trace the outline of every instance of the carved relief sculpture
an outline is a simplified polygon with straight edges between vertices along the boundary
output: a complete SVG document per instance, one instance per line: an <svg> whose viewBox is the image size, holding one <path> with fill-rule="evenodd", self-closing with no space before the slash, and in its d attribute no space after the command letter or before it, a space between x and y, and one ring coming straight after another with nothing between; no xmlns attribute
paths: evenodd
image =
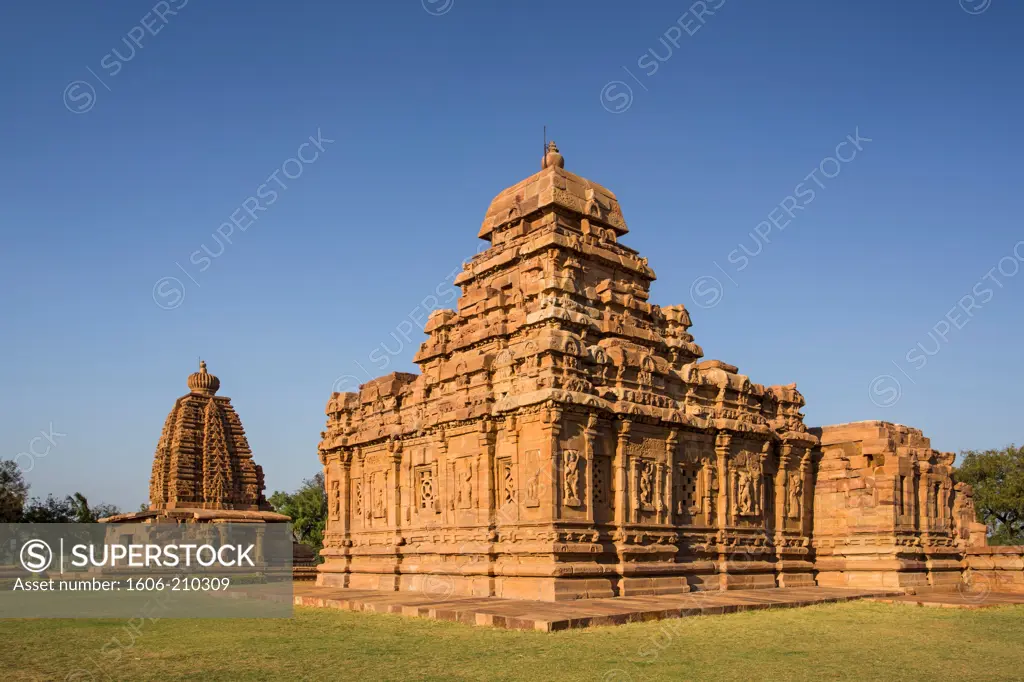
<svg viewBox="0 0 1024 682"><path fill-rule="evenodd" d="M797 472L790 472L787 489L788 495L787 509L789 518L796 519L801 518L803 484L803 480L801 474Z"/></svg>
<svg viewBox="0 0 1024 682"><path fill-rule="evenodd" d="M341 515L341 501L340 484L336 479L330 482L330 494L329 498L330 510L330 515L331 519L336 520L340 519Z"/></svg>
<svg viewBox="0 0 1024 682"><path fill-rule="evenodd" d="M468 509L473 507L472 485L473 479L473 471L471 462L466 462L459 477L458 494L458 506L462 509Z"/></svg>
<svg viewBox="0 0 1024 682"><path fill-rule="evenodd" d="M563 453L564 500L566 505L571 506L581 506L580 491L580 455L575 450L568 450Z"/></svg>
<svg viewBox="0 0 1024 682"><path fill-rule="evenodd" d="M753 478L749 472L745 469L740 469L737 473L738 494L737 497L737 508L740 515L751 515L755 514L754 503L754 487Z"/></svg>
<svg viewBox="0 0 1024 682"><path fill-rule="evenodd" d="M640 460L638 464L639 472L639 504L641 509L653 507L654 481L654 469L653 464L644 460Z"/></svg>
<svg viewBox="0 0 1024 682"><path fill-rule="evenodd" d="M354 481L353 506L353 513L358 518L362 518L364 513L363 506L363 485L361 480Z"/></svg>
<svg viewBox="0 0 1024 682"><path fill-rule="evenodd" d="M505 460L501 462L502 496L503 505L511 505L515 504L516 498L516 488L512 465L511 461Z"/></svg>

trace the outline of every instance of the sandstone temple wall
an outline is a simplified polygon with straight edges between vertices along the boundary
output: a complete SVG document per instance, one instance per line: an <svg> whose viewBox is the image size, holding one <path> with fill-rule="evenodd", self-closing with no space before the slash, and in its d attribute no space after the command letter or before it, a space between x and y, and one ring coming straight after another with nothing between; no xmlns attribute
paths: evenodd
<svg viewBox="0 0 1024 682"><path fill-rule="evenodd" d="M1007 592L1024 593L1024 546L973 546L966 550L964 559L965 569L964 581L969 587L971 593L982 597L989 592Z"/></svg>
<svg viewBox="0 0 1024 682"><path fill-rule="evenodd" d="M918 429L879 421L871 421L827 426L815 431L821 440L815 485L813 541L818 584L831 586L882 587L955 586L961 579L963 553L967 546L984 541L984 526L975 522L974 505L969 487L953 479L954 454L935 451Z"/></svg>

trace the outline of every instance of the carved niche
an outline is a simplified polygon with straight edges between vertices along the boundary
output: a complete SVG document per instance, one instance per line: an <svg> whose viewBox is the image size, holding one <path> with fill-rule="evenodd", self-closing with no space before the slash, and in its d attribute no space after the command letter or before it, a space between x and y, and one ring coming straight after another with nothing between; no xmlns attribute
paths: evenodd
<svg viewBox="0 0 1024 682"><path fill-rule="evenodd" d="M382 472L375 472L371 476L372 514L374 518L382 518L386 517L386 508L387 504L386 499L386 491L387 471Z"/></svg>
<svg viewBox="0 0 1024 682"><path fill-rule="evenodd" d="M353 502L354 514L356 518L362 518L364 513L363 496L363 484L362 480L354 480L353 497Z"/></svg>
<svg viewBox="0 0 1024 682"><path fill-rule="evenodd" d="M437 493L433 466L429 465L416 467L414 475L416 507L418 512L439 512L439 499Z"/></svg>
<svg viewBox="0 0 1024 682"><path fill-rule="evenodd" d="M564 505L572 507L577 507L582 506L581 500L582 496L580 491L581 485L581 458L578 452L574 450L567 450L562 453L563 461L563 491Z"/></svg>
<svg viewBox="0 0 1024 682"><path fill-rule="evenodd" d="M731 473L732 497L732 506L734 514L741 517L753 517L761 514L762 502L761 498L762 494L763 476L759 453L747 452L738 456Z"/></svg>
<svg viewBox="0 0 1024 682"><path fill-rule="evenodd" d="M674 496L676 507L676 514L688 520L701 512L704 493L701 466L685 463L677 465L676 486Z"/></svg>
<svg viewBox="0 0 1024 682"><path fill-rule="evenodd" d="M788 474L787 497L787 514L788 518L795 519L800 519L802 514L803 498L803 478L800 472L792 471Z"/></svg>
<svg viewBox="0 0 1024 682"><path fill-rule="evenodd" d="M593 502L596 507L611 507L611 498L609 492L610 471L611 465L610 458L598 456L593 459Z"/></svg>
<svg viewBox="0 0 1024 682"><path fill-rule="evenodd" d="M516 486L512 462L510 458L502 458L497 461L501 493L500 497L502 506L510 505L514 505L516 501Z"/></svg>
<svg viewBox="0 0 1024 682"><path fill-rule="evenodd" d="M655 508L655 490L657 486L655 462L645 459L636 459L637 477L636 503L634 507L644 511L653 511Z"/></svg>
<svg viewBox="0 0 1024 682"><path fill-rule="evenodd" d="M341 519L341 499L340 482L336 480L332 480L330 486L330 494L329 498L330 510L330 519L336 521Z"/></svg>
<svg viewBox="0 0 1024 682"><path fill-rule="evenodd" d="M540 494L542 470L540 464L540 450L530 450L525 453L527 468L526 474L527 478L524 494L524 506L529 507L536 507L540 506Z"/></svg>
<svg viewBox="0 0 1024 682"><path fill-rule="evenodd" d="M472 461L467 458L462 464L461 468L456 468L457 481L456 488L456 503L458 508L463 509L471 509L473 506L473 481L474 473Z"/></svg>

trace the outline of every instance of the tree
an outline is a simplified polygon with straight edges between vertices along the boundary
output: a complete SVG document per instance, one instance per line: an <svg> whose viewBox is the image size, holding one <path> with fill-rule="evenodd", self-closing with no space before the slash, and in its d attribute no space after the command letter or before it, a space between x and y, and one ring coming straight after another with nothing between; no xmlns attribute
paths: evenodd
<svg viewBox="0 0 1024 682"><path fill-rule="evenodd" d="M318 472L313 478L304 480L298 490L291 494L279 491L275 492L268 500L277 512L292 517L293 533L296 540L318 551L323 547L323 536L326 524L328 507L323 472Z"/></svg>
<svg viewBox="0 0 1024 682"><path fill-rule="evenodd" d="M1011 445L1002 450L970 451L963 452L963 461L957 473L957 479L973 486L975 505L980 520L989 527L990 544L1024 544L1024 449Z"/></svg>
<svg viewBox="0 0 1024 682"><path fill-rule="evenodd" d="M26 523L66 523L74 521L76 511L74 501L72 497L57 498L50 494L43 501L38 498L32 498L26 507L20 521Z"/></svg>
<svg viewBox="0 0 1024 682"><path fill-rule="evenodd" d="M72 496L67 496L63 498L57 498L49 494L46 499L33 498L25 509L19 520L25 523L94 523L100 518L119 513L117 506L106 504L100 504L91 509L85 496L77 492Z"/></svg>
<svg viewBox="0 0 1024 682"><path fill-rule="evenodd" d="M114 505L103 503L97 505L91 509L85 496L77 492L70 498L74 508L74 515L72 521L78 523L94 523L99 519L118 514L120 513L119 508Z"/></svg>
<svg viewBox="0 0 1024 682"><path fill-rule="evenodd" d="M0 523L11 523L19 521L23 513L29 487L25 481L20 468L14 460L0 460Z"/></svg>

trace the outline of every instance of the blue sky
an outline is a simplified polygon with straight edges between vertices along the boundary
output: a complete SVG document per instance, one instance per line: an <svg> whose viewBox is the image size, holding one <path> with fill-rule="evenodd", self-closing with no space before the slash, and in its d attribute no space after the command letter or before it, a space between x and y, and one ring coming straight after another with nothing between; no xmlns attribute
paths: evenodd
<svg viewBox="0 0 1024 682"><path fill-rule="evenodd" d="M706 357L729 361L760 384L798 382L810 425L878 418L918 426L944 451L1021 443L1023 266L1020 135L1023 6L1009 0L862 0L855 2L496 2L392 0L374 3L146 1L8 3L0 12L0 52L3 56L3 248L0 252L0 456L21 458L34 494L81 492L132 509L145 499L152 457L164 419L201 354L235 403L271 490L292 488L317 470L316 448L330 391L386 372L410 369L426 308L450 303L453 271L482 246L475 234L493 195L538 170L543 124L564 153L567 169L608 187L619 196L631 232L624 242L646 255L657 274L652 302L688 305Z"/></svg>

